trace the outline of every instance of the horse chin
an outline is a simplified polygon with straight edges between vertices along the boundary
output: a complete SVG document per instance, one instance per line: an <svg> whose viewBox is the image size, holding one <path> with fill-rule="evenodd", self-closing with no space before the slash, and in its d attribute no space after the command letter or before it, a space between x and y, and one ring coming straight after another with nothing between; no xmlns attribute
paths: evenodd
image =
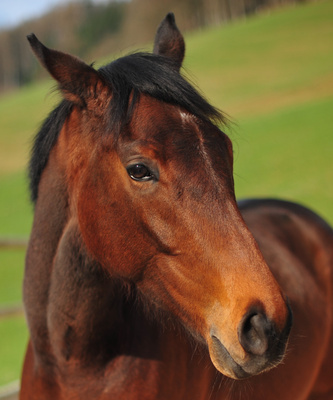
<svg viewBox="0 0 333 400"><path fill-rule="evenodd" d="M240 379L244 379L251 376L251 374L249 374L235 361L226 348L220 341L219 339L214 336L213 335L208 345L210 357L213 364L218 371L224 375L230 378L239 380Z"/></svg>
<svg viewBox="0 0 333 400"><path fill-rule="evenodd" d="M212 336L208 344L209 352L212 363L219 372L228 377L236 380L240 380L248 378L252 376L257 375L272 368L278 364L281 360L281 359L274 363L269 362L266 358L260 357L262 358L253 357L255 358L249 358L241 364L235 361L235 360L225 346L221 342L216 336Z"/></svg>

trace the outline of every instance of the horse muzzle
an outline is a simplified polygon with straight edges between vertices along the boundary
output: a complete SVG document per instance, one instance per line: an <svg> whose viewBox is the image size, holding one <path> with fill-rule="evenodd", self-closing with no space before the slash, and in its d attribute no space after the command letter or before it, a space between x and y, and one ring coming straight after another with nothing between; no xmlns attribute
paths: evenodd
<svg viewBox="0 0 333 400"><path fill-rule="evenodd" d="M285 326L283 330L279 332L274 323L264 313L252 311L248 312L241 320L238 327L237 332L238 344L228 346L219 337L217 330L212 326L208 341L208 346L211 359L214 365L220 372L229 377L235 379L244 379L268 370L278 365L282 360L284 356L292 323L292 313L288 304L287 307L287 316Z"/></svg>

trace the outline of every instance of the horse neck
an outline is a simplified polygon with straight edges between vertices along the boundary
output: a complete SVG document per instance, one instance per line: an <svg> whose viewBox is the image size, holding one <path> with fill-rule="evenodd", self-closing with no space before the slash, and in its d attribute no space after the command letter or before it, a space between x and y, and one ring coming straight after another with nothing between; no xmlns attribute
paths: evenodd
<svg viewBox="0 0 333 400"><path fill-rule="evenodd" d="M38 354L45 354L46 358L50 352L49 347L47 321L47 314L48 300L51 278L53 260L58 246L59 241L67 221L67 197L62 175L60 171L56 166L52 159L53 157L51 153L49 162L42 175L39 186L39 194L35 207L34 220L26 257L23 294L26 316L31 335L33 346Z"/></svg>

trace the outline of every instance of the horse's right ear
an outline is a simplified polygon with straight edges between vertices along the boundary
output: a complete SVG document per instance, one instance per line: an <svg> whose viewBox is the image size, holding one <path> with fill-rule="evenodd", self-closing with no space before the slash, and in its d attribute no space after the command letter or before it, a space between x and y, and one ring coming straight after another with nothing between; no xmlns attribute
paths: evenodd
<svg viewBox="0 0 333 400"><path fill-rule="evenodd" d="M185 44L184 39L182 35L177 27L175 22L175 18L173 13L168 13L164 19L161 23L157 31L155 38L153 53L156 54L165 56L173 60L177 69L180 69L184 58L185 52Z"/></svg>
<svg viewBox="0 0 333 400"><path fill-rule="evenodd" d="M33 51L40 62L59 84L61 90L66 98L83 107L86 106L96 89L98 85L102 83L97 71L74 56L54 50L48 48L41 43L33 33L27 37Z"/></svg>

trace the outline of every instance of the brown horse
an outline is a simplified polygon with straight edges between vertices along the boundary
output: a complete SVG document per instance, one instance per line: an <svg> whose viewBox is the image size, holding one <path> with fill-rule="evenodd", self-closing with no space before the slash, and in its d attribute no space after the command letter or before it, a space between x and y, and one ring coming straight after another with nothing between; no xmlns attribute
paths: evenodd
<svg viewBox="0 0 333 400"><path fill-rule="evenodd" d="M35 208L35 217L27 254L24 287L24 301L31 338L24 363L20 400L101 399L197 399L316 400L333 399L332 283L333 233L330 227L312 212L298 205L274 200L253 200L237 205L234 194L231 140L216 126L224 122L223 116L203 99L179 72L184 55L184 40L169 13L157 32L153 54L137 53L121 58L98 70L69 55L46 48L31 34L28 39L36 56L58 83L65 98L45 122L36 138L30 165L31 190Z"/></svg>

